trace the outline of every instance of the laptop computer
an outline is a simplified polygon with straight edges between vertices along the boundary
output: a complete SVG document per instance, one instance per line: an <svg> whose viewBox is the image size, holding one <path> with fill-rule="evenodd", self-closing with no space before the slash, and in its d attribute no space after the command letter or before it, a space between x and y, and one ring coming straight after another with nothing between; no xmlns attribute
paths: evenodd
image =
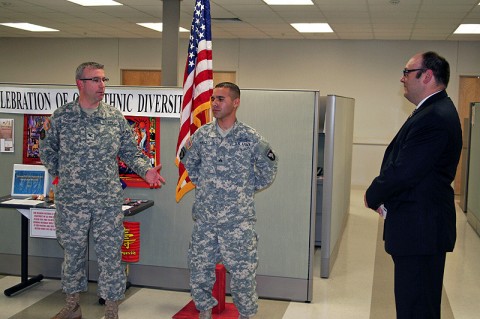
<svg viewBox="0 0 480 319"><path fill-rule="evenodd" d="M23 199L28 198L34 195L40 195L47 196L48 193L51 186L51 177L46 167L41 165L14 164L13 171L11 193L11 198Z"/></svg>

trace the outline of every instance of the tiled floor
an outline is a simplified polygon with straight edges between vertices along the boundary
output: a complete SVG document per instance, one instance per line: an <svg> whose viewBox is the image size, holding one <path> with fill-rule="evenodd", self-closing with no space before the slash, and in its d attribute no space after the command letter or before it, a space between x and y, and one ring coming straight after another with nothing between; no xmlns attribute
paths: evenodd
<svg viewBox="0 0 480 319"><path fill-rule="evenodd" d="M255 318L276 319L374 319L395 318L393 294L393 265L389 256L384 252L381 237L383 223L374 212L363 207L363 190L353 188L352 193L350 215L340 246L338 258L328 279L321 279L319 275L319 267L315 266L315 273L313 299L311 303L290 302L260 299L259 312ZM444 285L443 312L442 319L470 319L479 318L480 308L480 238L467 223L464 212L457 210L457 225L458 237L455 251L447 255ZM60 291L60 284L58 280L44 280L39 285L13 297L0 296L0 319L27 319L50 318L63 305L63 296ZM132 287L127 292L127 297L120 306L120 318L152 318L169 319L190 301L189 293ZM99 306L95 291L95 284L91 284L89 292L82 295L83 319L98 319L103 317L103 306ZM17 283L20 278L9 276L0 277L0 289L3 290ZM316 265L320 264L318 251L316 255Z"/></svg>

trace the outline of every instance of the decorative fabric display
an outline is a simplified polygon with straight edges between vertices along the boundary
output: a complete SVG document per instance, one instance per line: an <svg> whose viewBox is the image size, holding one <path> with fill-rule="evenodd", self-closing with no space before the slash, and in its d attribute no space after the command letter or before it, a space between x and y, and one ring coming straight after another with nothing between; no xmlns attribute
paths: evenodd
<svg viewBox="0 0 480 319"><path fill-rule="evenodd" d="M124 221L124 239L121 251L122 251L122 261L127 262L138 262L140 258L140 222L130 222Z"/></svg>

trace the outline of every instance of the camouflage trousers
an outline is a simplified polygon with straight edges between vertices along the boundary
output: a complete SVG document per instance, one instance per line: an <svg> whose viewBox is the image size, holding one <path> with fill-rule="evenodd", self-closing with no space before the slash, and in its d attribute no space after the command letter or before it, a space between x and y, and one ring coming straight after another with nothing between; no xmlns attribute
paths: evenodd
<svg viewBox="0 0 480 319"><path fill-rule="evenodd" d="M88 279L86 273L88 237L90 231L92 236L99 269L98 288L98 295L105 300L118 300L123 299L126 286L126 275L121 262L121 246L124 238L123 215L121 207L98 208L85 205L63 205L56 202L56 210L55 219L57 239L64 250L64 260L62 266L62 288L65 293L70 294L87 290Z"/></svg>
<svg viewBox="0 0 480 319"><path fill-rule="evenodd" d="M198 310L206 310L215 306L218 302L212 295L212 291L215 280L215 267L218 262L222 261L225 267L231 276L230 289L233 301L242 316L251 316L256 314L258 307L257 303L258 297L256 290L256 269L258 264L257 249L257 235L254 229L254 223L249 221L235 225L219 226L195 221L189 251L190 285L192 297Z"/></svg>

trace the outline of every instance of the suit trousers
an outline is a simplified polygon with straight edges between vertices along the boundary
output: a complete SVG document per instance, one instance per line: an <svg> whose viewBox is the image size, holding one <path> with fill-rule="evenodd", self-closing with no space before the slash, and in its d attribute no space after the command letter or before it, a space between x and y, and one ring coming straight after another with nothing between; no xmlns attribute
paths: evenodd
<svg viewBox="0 0 480 319"><path fill-rule="evenodd" d="M399 256L391 255L394 262L394 287L396 307L397 319L437 319L441 318L441 302L446 252L430 255L417 255Z"/></svg>

